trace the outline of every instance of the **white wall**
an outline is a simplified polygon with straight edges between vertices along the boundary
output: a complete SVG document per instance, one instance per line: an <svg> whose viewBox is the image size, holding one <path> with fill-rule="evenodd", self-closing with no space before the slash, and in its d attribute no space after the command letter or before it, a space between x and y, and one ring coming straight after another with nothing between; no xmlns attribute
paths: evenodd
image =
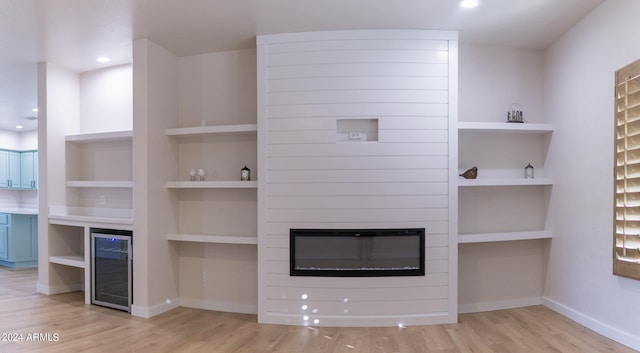
<svg viewBox="0 0 640 353"><path fill-rule="evenodd" d="M39 232L38 238L39 246L39 260L37 290L41 293L50 294L81 289L82 274L75 269L71 269L49 263L49 256L65 244L56 237L59 232L48 221L49 205L64 205L66 201L65 143L64 136L72 131L77 131L79 127L79 79L77 73L68 70L51 63L41 63L38 67L38 97L39 117L38 125L39 133L39 146L38 177L40 181L39 186L39 216L38 220Z"/></svg>
<svg viewBox="0 0 640 353"><path fill-rule="evenodd" d="M203 122L207 125L238 124L254 124L256 120L256 53L255 49L211 53L184 57L179 59L180 77L180 126L200 126Z"/></svg>
<svg viewBox="0 0 640 353"><path fill-rule="evenodd" d="M17 132L5 130L0 130L0 149L7 149L21 151L32 150L36 150L38 147L38 134L37 130L31 131L21 132Z"/></svg>
<svg viewBox="0 0 640 353"><path fill-rule="evenodd" d="M552 46L546 52L545 73L545 114L552 119L555 129L549 153L550 163L555 179L551 201L550 220L555 236L552 242L545 289L546 304L595 329L635 348L640 349L640 306L638 302L640 291L640 281L613 276L612 271L614 116L614 71L640 58L640 41L638 43L640 2L633 0L608 0L586 17Z"/></svg>
<svg viewBox="0 0 640 353"><path fill-rule="evenodd" d="M24 151L29 150L37 150L38 148L38 132L39 131L36 130L32 131L20 132L20 147L19 149Z"/></svg>
<svg viewBox="0 0 640 353"><path fill-rule="evenodd" d="M20 150L21 144L21 140L20 133L0 129L0 149Z"/></svg>
<svg viewBox="0 0 640 353"><path fill-rule="evenodd" d="M543 53L539 51L497 46L485 46L466 44L460 44L459 73L459 110L460 121L501 122L506 121L506 114L508 106L515 102L523 105L523 114L525 121L532 123L548 122L548 117L543 116Z"/></svg>
<svg viewBox="0 0 640 353"><path fill-rule="evenodd" d="M133 114L132 99L132 65L128 64L103 69L85 72L80 75L80 113L81 117L80 132L87 133L128 130L132 129Z"/></svg>
<svg viewBox="0 0 640 353"><path fill-rule="evenodd" d="M134 195L133 199L135 220L134 225L134 264L133 273L134 301L132 305L132 315L150 317L179 306L178 295L178 262L174 246L167 241L165 235L169 232L176 230L174 209L175 197L166 187L166 181L175 179L177 162L173 147L166 134L166 129L175 126L178 114L178 81L177 56L147 39L134 40L133 58L136 69L134 74L133 167Z"/></svg>

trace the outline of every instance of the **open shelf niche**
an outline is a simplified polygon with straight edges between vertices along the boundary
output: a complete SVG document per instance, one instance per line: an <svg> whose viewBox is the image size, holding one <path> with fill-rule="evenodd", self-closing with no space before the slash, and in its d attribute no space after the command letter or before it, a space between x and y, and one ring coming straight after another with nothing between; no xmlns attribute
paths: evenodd
<svg viewBox="0 0 640 353"><path fill-rule="evenodd" d="M553 180L544 169L546 147L553 131L551 124L484 122L459 122L459 172L461 173L472 166L478 166L478 175L476 179L458 178L460 200L459 205L459 217L468 220L459 225L459 243L468 243L552 238L552 231L544 229L545 225L544 212L548 194L544 188L553 186ZM534 166L534 178L530 179L524 178L524 168L529 162ZM469 229L471 224L478 229Z"/></svg>
<svg viewBox="0 0 640 353"><path fill-rule="evenodd" d="M65 135L66 173L66 205L54 205L50 207L49 218L60 223L61 221L116 224L132 224L132 214L133 202L132 198L133 178L132 130L111 132Z"/></svg>
<svg viewBox="0 0 640 353"><path fill-rule="evenodd" d="M252 173L256 173L256 124L235 124L233 125L221 125L177 128L167 129L167 136L176 141L179 167L178 176L181 180L175 181L168 181L166 185L168 189L175 189L178 194L179 232L166 234L167 239L172 241L238 244L257 244L257 233L243 229L243 224L252 223L248 218L233 226L225 225L227 219L242 219L252 215L256 216L257 206L246 197L252 198L243 189L257 189L256 174L251 175L251 181L240 181L240 170L247 164L252 166ZM205 171L202 182L198 174L192 182L190 173L193 171ZM194 188L201 191L188 191Z"/></svg>
<svg viewBox="0 0 640 353"><path fill-rule="evenodd" d="M547 148L553 133L551 124L488 122L459 122L459 174L474 166L478 167L477 179L458 178L459 193L458 208L459 278L462 295L459 299L459 312L483 311L539 304L541 300L541 281L535 280L544 268L544 239L553 239L553 231L546 228L547 207L553 185L553 179L544 168ZM475 294L469 294L467 290L476 278L492 287ZM501 279L509 278L519 290L514 292L498 284ZM534 165L534 179L524 178L524 167L528 164ZM532 277L528 283L520 283L517 278Z"/></svg>

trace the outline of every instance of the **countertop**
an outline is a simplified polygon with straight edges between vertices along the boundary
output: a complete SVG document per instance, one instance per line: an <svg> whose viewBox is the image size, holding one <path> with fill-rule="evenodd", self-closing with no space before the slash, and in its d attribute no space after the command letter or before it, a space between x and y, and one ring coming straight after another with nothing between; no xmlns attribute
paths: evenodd
<svg viewBox="0 0 640 353"><path fill-rule="evenodd" d="M34 208L22 208L2 207L0 205L0 213L18 214L25 215L38 215L38 209Z"/></svg>

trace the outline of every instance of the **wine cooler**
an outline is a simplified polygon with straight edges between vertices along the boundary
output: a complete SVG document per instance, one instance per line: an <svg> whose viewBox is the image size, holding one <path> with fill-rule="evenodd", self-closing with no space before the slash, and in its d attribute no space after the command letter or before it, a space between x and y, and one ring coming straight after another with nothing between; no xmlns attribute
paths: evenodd
<svg viewBox="0 0 640 353"><path fill-rule="evenodd" d="M130 312L132 301L132 231L101 229L91 229L91 236L92 296L90 301L94 304Z"/></svg>

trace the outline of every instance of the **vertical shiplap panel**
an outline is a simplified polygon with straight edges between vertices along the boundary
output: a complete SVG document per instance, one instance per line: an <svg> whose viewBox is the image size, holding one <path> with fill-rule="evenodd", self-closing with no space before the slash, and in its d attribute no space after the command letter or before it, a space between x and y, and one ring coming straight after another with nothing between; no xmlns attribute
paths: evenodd
<svg viewBox="0 0 640 353"><path fill-rule="evenodd" d="M451 209L452 189L449 182L451 159L451 105L456 93L451 78L451 48L457 45L455 33L420 31L381 31L375 30L304 33L264 36L258 38L258 65L259 175L259 321L270 323L304 325L317 318L320 326L423 324L455 321L455 286L451 272L457 259L452 251ZM287 239L289 228L352 228L375 227L382 224L387 228L425 227L427 232L426 245L427 263L437 266L425 276L397 278L319 278L291 277L282 272L289 260ZM338 119L378 119L378 141L354 142L336 141ZM349 299L352 308L359 308L350 313L336 296L336 292ZM361 293L386 293L375 300L375 305L366 304L371 299ZM303 304L323 309L314 313L304 312ZM414 302L415 312L407 312L407 295ZM290 293L304 293L308 299L292 297Z"/></svg>

